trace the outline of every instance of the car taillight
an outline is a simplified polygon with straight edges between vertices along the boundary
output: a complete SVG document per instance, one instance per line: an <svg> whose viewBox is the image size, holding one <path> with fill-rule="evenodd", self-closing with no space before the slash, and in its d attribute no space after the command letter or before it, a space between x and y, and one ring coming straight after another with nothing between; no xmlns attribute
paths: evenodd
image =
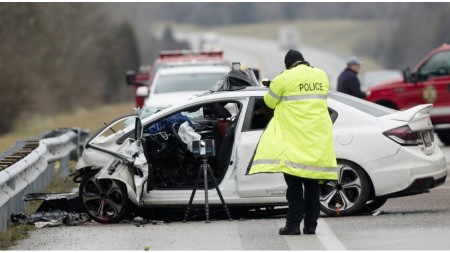
<svg viewBox="0 0 450 253"><path fill-rule="evenodd" d="M401 145L408 146L416 146L423 143L420 133L412 131L409 126L404 126L396 128L383 132L384 135Z"/></svg>

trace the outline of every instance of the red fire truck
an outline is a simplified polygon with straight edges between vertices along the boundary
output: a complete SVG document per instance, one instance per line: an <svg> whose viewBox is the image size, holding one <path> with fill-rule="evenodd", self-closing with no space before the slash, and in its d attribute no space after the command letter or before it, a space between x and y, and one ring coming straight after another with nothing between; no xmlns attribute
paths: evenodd
<svg viewBox="0 0 450 253"><path fill-rule="evenodd" d="M429 103L433 104L431 115L432 122L435 127L435 131L442 142L446 145L450 145L450 46L445 44L440 47L433 50L426 56L412 69L407 68L403 70L403 78L396 79L384 82L370 87L367 92L367 100L398 110L404 110L419 104Z"/></svg>

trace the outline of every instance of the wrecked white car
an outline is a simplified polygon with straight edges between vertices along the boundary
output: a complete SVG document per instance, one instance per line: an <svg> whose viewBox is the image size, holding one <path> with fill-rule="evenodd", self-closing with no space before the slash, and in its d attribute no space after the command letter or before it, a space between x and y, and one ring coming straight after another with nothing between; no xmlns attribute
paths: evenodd
<svg viewBox="0 0 450 253"><path fill-rule="evenodd" d="M273 115L273 111L265 106L263 98L268 89L261 86L209 92L145 117L128 116L112 121L87 141L82 155L77 165L77 171L74 181L80 182L79 195L86 213L99 223L117 223L136 207L187 206L201 165L201 159L193 155L190 145L193 140L214 139L215 154L207 159L227 206L251 206L272 208L287 205L285 194L286 186L282 174L266 174L246 175L247 168L262 132ZM329 112L334 124L334 139L336 156L338 160L339 180L327 182L321 186L321 211L328 215L337 216L372 211L382 206L388 198L422 193L445 182L447 171L444 155L434 141L433 127L430 121L429 112L432 105L420 105L405 111L396 111L331 90L328 97ZM223 205L211 180L208 184L209 205ZM204 190L199 189L193 200L193 205L200 206L205 204Z"/></svg>

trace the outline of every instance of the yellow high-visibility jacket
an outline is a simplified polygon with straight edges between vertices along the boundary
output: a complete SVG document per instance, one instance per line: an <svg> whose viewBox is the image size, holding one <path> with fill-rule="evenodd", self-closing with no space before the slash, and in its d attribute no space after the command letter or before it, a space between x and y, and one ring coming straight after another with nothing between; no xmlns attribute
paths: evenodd
<svg viewBox="0 0 450 253"><path fill-rule="evenodd" d="M327 98L329 87L328 77L323 70L311 67L306 64L300 64L283 72L272 80L269 91L265 94L264 99L266 105L274 110L274 116L261 136L248 174L263 173L274 173L281 172L304 178L314 179L337 180L337 164L334 149L332 130L332 122L328 111Z"/></svg>

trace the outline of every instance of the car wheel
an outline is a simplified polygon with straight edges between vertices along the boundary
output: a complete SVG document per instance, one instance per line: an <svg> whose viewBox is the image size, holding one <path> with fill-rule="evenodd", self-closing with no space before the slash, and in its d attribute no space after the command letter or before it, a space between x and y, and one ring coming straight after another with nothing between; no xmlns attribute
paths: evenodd
<svg viewBox="0 0 450 253"><path fill-rule="evenodd" d="M88 215L94 220L100 223L106 224L107 223L116 223L120 221L127 215L131 205L128 199L126 186L122 182L112 179L99 179L94 177L98 171L92 171L85 175L80 183L79 194L82 205Z"/></svg>
<svg viewBox="0 0 450 253"><path fill-rule="evenodd" d="M379 208L385 204L387 200L387 198L375 198L374 200L368 201L365 205L359 212L362 213L369 213Z"/></svg>
<svg viewBox="0 0 450 253"><path fill-rule="evenodd" d="M321 211L330 216L342 216L354 214L363 208L368 200L369 196L369 188L370 186L368 177L362 168L352 163L343 161L338 163L338 181L328 181L320 186L320 197Z"/></svg>

